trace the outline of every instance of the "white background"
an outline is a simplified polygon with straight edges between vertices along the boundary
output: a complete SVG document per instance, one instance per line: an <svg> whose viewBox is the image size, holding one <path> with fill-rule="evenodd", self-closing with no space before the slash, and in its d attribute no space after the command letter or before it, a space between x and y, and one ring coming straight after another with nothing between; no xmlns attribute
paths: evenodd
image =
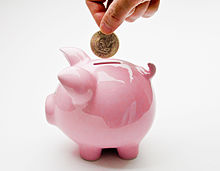
<svg viewBox="0 0 220 171"><path fill-rule="evenodd" d="M156 95L157 105L156 118L151 130L141 143L139 156L134 160L128 161L118 158L115 152L109 151L105 152L99 161L93 162L84 161L79 157L77 145L69 139L57 128L48 124L45 119L44 106L46 96L54 91L58 83L56 74L68 65L65 59L58 49L64 46L73 46L82 48L93 58L97 58L91 52L89 42L91 37L98 29L83 0L0 0L0 171L50 171L109 170L184 171L220 171L220 165L220 25L220 2L216 0L162 0L158 13L150 19L140 19L134 23L124 23L116 32L120 40L120 49L115 57L146 67L148 62L153 62L158 69L152 81Z"/></svg>

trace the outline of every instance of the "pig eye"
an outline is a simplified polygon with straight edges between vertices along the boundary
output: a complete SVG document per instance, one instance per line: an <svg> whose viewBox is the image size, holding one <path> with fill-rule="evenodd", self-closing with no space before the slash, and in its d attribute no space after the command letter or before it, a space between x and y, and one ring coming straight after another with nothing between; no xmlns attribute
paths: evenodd
<svg viewBox="0 0 220 171"><path fill-rule="evenodd" d="M110 64L122 64L119 62L100 62L98 63L93 63L93 65L97 65Z"/></svg>

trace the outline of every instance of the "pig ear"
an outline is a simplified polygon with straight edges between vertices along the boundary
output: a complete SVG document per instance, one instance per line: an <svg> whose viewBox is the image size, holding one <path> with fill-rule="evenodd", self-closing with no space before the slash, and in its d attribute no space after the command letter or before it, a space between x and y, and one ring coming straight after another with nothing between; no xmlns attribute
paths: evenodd
<svg viewBox="0 0 220 171"><path fill-rule="evenodd" d="M156 68L154 64L150 63L148 63L148 66L149 70L145 73L145 77L149 79L151 79L154 75L156 71Z"/></svg>
<svg viewBox="0 0 220 171"><path fill-rule="evenodd" d="M67 48L69 47L65 48L60 48L60 52L61 50L64 54L70 65L72 66L78 63L83 61L87 61L90 60L89 56L82 50L78 48L71 47Z"/></svg>
<svg viewBox="0 0 220 171"><path fill-rule="evenodd" d="M77 67L70 67L65 69L59 73L58 78L61 83L67 91L72 98L73 103L76 105L82 105L87 103L92 98L96 88L96 80L94 76L89 72L86 70L76 66Z"/></svg>

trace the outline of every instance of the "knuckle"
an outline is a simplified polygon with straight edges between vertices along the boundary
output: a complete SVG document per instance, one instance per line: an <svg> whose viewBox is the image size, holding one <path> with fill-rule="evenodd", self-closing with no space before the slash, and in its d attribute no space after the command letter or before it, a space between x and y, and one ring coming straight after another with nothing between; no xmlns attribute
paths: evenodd
<svg viewBox="0 0 220 171"><path fill-rule="evenodd" d="M109 12L109 18L108 16L109 20L108 18L109 22L116 23L120 22L121 20L121 19L117 12L116 11L111 9Z"/></svg>
<svg viewBox="0 0 220 171"><path fill-rule="evenodd" d="M134 22L135 20L136 19L128 18L125 20L128 22Z"/></svg>
<svg viewBox="0 0 220 171"><path fill-rule="evenodd" d="M103 23L112 29L115 25L115 24L110 21L110 20L106 18L102 20L104 21L101 23Z"/></svg>
<svg viewBox="0 0 220 171"><path fill-rule="evenodd" d="M141 16L144 18L150 18L150 16L149 16L145 14L146 15Z"/></svg>

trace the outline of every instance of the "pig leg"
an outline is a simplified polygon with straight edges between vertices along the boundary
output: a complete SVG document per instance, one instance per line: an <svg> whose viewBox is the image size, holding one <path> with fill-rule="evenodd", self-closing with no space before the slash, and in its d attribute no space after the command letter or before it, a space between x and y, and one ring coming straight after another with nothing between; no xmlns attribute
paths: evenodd
<svg viewBox="0 0 220 171"><path fill-rule="evenodd" d="M139 146L138 144L132 144L134 145L130 145L119 147L117 149L119 156L123 159L128 159L126 160L131 159L132 159L136 158L138 154L138 150Z"/></svg>
<svg viewBox="0 0 220 171"><path fill-rule="evenodd" d="M84 159L87 160L92 161L96 160L100 158L102 149L101 148L85 145L79 145L80 152L80 156Z"/></svg>
<svg viewBox="0 0 220 171"><path fill-rule="evenodd" d="M54 110L55 106L54 99L54 94L52 94L48 96L46 100L45 110L46 114L47 121L52 124L54 124Z"/></svg>

